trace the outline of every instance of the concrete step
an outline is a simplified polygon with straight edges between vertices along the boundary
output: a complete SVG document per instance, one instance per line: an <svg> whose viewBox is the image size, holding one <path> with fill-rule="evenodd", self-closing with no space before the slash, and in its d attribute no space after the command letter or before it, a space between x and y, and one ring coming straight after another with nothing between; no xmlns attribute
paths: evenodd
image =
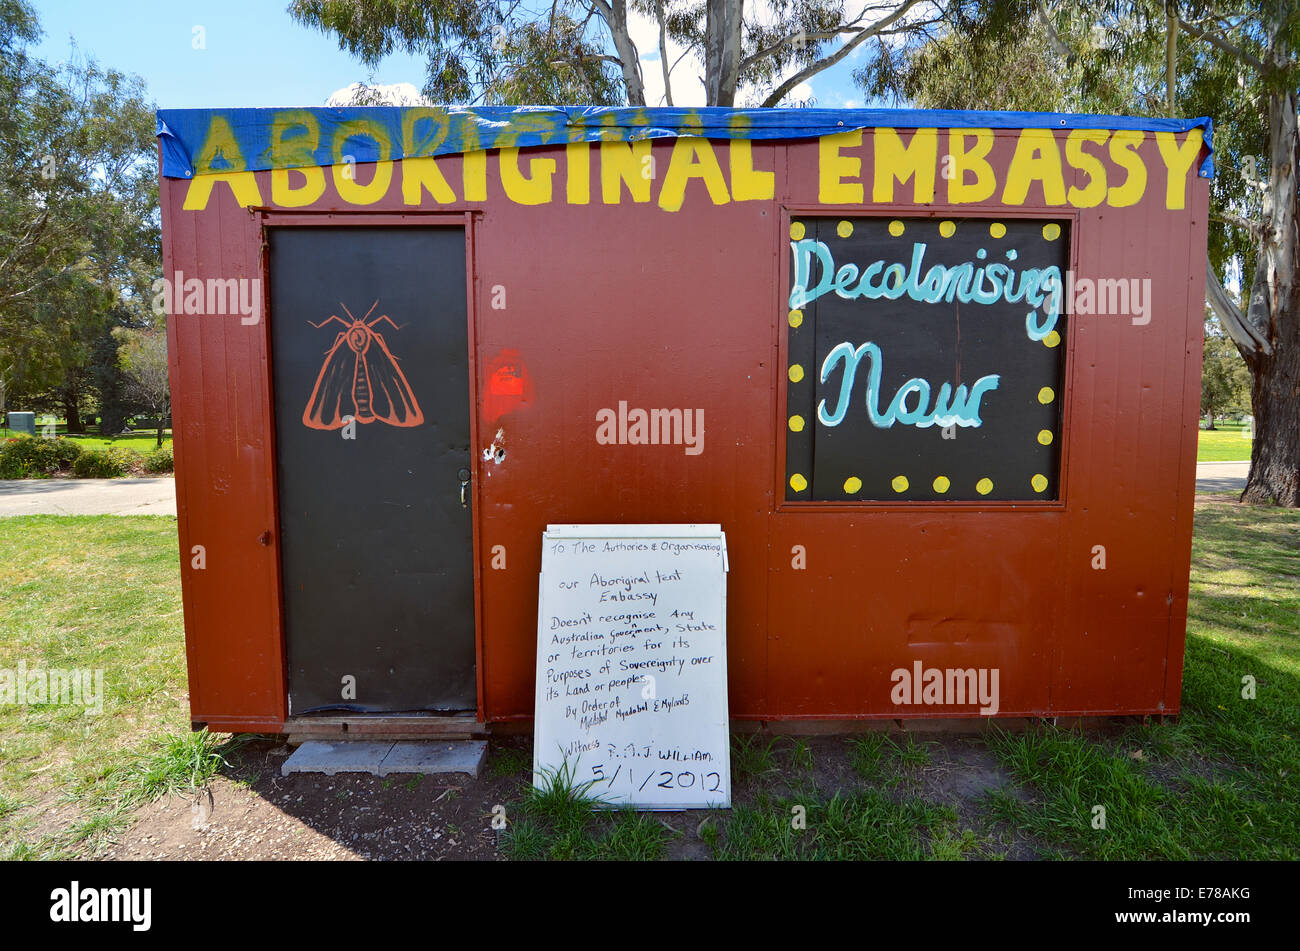
<svg viewBox="0 0 1300 951"><path fill-rule="evenodd" d="M486 753L487 743L481 740L397 741L350 740L334 741L309 740L298 747L282 764L281 773L285 776L295 773L321 773L328 775L343 773L367 773L378 776L402 773L429 775L451 773L464 773L477 778Z"/></svg>

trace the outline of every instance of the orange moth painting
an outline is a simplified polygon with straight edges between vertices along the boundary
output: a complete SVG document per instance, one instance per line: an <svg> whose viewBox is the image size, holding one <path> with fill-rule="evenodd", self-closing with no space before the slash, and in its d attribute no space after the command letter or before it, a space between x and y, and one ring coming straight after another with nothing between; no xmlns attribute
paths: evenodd
<svg viewBox="0 0 1300 951"><path fill-rule="evenodd" d="M328 351L303 415L304 424L313 429L334 430L345 426L350 415L358 423L369 423L377 420L398 427L413 427L424 423L422 412L404 375L383 337L374 327L385 320L395 331L402 329L385 314L366 322L378 305L377 299L365 316L358 319L340 302L349 320L333 315L319 324L308 321L310 325L318 329L336 321L344 326Z"/></svg>

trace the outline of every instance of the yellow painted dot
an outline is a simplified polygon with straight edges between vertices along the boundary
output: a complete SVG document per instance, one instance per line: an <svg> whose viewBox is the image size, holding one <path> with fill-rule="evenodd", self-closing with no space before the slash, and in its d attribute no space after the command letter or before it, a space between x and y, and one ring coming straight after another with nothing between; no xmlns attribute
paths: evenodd
<svg viewBox="0 0 1300 951"><path fill-rule="evenodd" d="M1001 238L1005 236L1007 230L1005 225L999 222L991 223L989 230L992 237L997 238Z"/></svg>
<svg viewBox="0 0 1300 951"><path fill-rule="evenodd" d="M798 328L803 323L803 314L801 310L796 309L790 311L788 317L789 325L793 328Z"/></svg>
<svg viewBox="0 0 1300 951"><path fill-rule="evenodd" d="M1045 239L1049 241L1054 241L1060 236L1061 230L1059 225L1055 223L1049 223L1043 227L1042 232Z"/></svg>
<svg viewBox="0 0 1300 951"><path fill-rule="evenodd" d="M849 477L844 484L844 490L846 494L856 494L862 487L862 481L857 477Z"/></svg>
<svg viewBox="0 0 1300 951"><path fill-rule="evenodd" d="M791 476L789 484L795 492L801 492L805 490L808 484L806 479L803 475L796 473Z"/></svg>
<svg viewBox="0 0 1300 951"><path fill-rule="evenodd" d="M1051 387L1042 387L1038 394L1038 399L1040 403L1045 405L1051 403L1055 397L1055 393Z"/></svg>
<svg viewBox="0 0 1300 951"><path fill-rule="evenodd" d="M1035 474L1031 480L1031 485L1036 492L1043 492L1046 488L1048 484L1047 478L1041 474Z"/></svg>
<svg viewBox="0 0 1300 951"><path fill-rule="evenodd" d="M933 480L933 488L935 492L942 494L947 492L951 484L949 479L945 476L940 475Z"/></svg>
<svg viewBox="0 0 1300 951"><path fill-rule="evenodd" d="M909 486L909 482L905 475L898 475L892 480L891 484L895 492L900 493L905 492Z"/></svg>
<svg viewBox="0 0 1300 951"><path fill-rule="evenodd" d="M896 237L902 235L904 231L904 225L902 221L898 220L892 220L888 226L888 230L891 235Z"/></svg>
<svg viewBox="0 0 1300 951"><path fill-rule="evenodd" d="M805 426L805 419L800 415L792 415L788 420L789 429L794 432L802 432Z"/></svg>
<svg viewBox="0 0 1300 951"><path fill-rule="evenodd" d="M987 495L993 490L993 482L988 478L986 477L979 480L976 485L977 492L982 495Z"/></svg>
<svg viewBox="0 0 1300 951"><path fill-rule="evenodd" d="M1046 335L1043 340L1044 345L1050 348L1054 348L1059 345L1061 339L1059 334L1057 331L1053 330Z"/></svg>
<svg viewBox="0 0 1300 951"><path fill-rule="evenodd" d="M848 238L853 234L854 226L850 221L842 220L837 224L837 234L842 238Z"/></svg>
<svg viewBox="0 0 1300 951"><path fill-rule="evenodd" d="M792 222L790 229L790 235L793 240L800 240L805 236L806 230L804 224L800 222Z"/></svg>
<svg viewBox="0 0 1300 951"><path fill-rule="evenodd" d="M952 237L956 229L955 223L949 220L941 222L939 229L942 236L946 238Z"/></svg>
<svg viewBox="0 0 1300 951"><path fill-rule="evenodd" d="M1053 433L1050 431L1045 429L1038 432L1037 439L1039 443L1045 446L1050 445L1053 440Z"/></svg>
<svg viewBox="0 0 1300 951"><path fill-rule="evenodd" d="M795 364L788 369L788 376L791 382L800 382L804 377L804 371L801 365Z"/></svg>

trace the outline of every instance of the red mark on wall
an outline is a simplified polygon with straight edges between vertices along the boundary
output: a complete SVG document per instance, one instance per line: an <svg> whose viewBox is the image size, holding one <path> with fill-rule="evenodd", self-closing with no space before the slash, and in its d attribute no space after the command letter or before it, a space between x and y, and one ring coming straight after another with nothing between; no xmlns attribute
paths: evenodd
<svg viewBox="0 0 1300 951"><path fill-rule="evenodd" d="M531 401L535 397L531 378L517 350L505 349L491 360L486 369L485 376L484 415L486 420L494 422L524 403Z"/></svg>
<svg viewBox="0 0 1300 951"><path fill-rule="evenodd" d="M385 313L366 323L378 303L377 299L364 317L358 319L340 302L348 317L347 321L334 315L318 324L308 321L315 329L336 321L344 326L326 356L303 415L303 422L308 427L325 430L339 429L345 425L344 416L351 416L359 423L369 423L377 420L396 427L413 427L424 423L422 412L403 373L381 334L373 328L384 320L396 331L401 329Z"/></svg>

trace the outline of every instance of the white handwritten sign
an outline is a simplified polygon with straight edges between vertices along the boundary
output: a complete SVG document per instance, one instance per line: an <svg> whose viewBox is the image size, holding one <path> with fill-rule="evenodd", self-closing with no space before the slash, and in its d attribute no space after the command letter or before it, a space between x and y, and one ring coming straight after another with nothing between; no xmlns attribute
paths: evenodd
<svg viewBox="0 0 1300 951"><path fill-rule="evenodd" d="M610 805L632 805L639 809L664 810L730 806L729 724L726 669L725 607L726 543L720 525L550 525L544 535L539 607L534 762L534 786L544 787L548 776L566 767L576 783L593 782L588 794Z"/></svg>

